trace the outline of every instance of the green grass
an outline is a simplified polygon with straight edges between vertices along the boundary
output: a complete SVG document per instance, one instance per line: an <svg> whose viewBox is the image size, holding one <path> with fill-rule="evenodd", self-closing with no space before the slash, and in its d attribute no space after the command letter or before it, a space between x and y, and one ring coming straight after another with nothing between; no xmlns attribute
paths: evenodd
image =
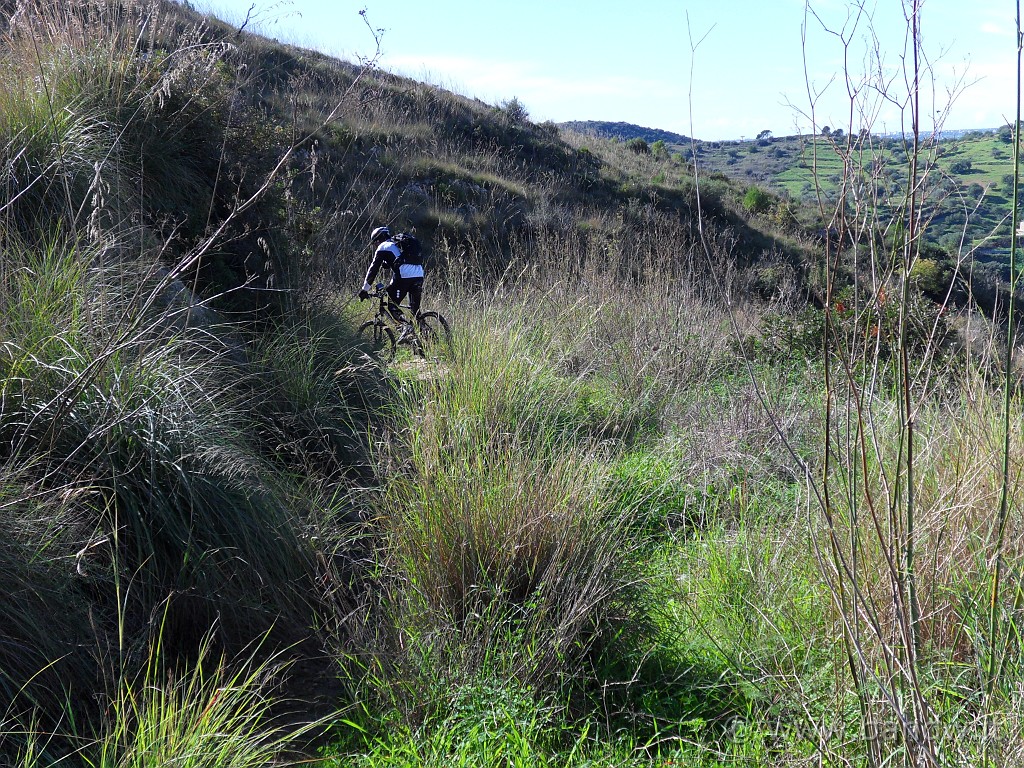
<svg viewBox="0 0 1024 768"><path fill-rule="evenodd" d="M559 677L568 659L583 658L629 615L629 581L621 578L631 559L630 541L619 535L631 510L604 496L601 464L578 466L579 452L604 453L597 439L607 430L603 417L578 404L580 382L559 376L540 349L515 329L522 319L506 313L507 328L468 327L444 371L411 388L407 410L416 419L403 428L408 434L395 459L407 465L410 474L394 479L382 502L381 519L403 583L415 586L402 600L415 633L459 635L455 643L483 656L462 660L467 672L487 663L486 646L479 638L507 633L530 652L508 656L508 674L529 682Z"/></svg>
<svg viewBox="0 0 1024 768"><path fill-rule="evenodd" d="M280 670L267 662L248 661L232 666L223 659L213 659L208 647L203 647L191 668L181 673L162 669L154 659L140 680L123 680L113 697L107 721L98 737L80 750L79 758L87 768L145 768L177 764L222 766L226 768L253 768L275 763L286 758L292 745L317 724L307 724L297 727L274 728L275 711L274 677ZM151 650L158 656L159 646Z"/></svg>
<svg viewBox="0 0 1024 768"><path fill-rule="evenodd" d="M91 37L63 7L5 31L0 90L5 188L26 190L0 217L0 644L0 756L23 768L64 759L90 765L249 765L312 759L300 721L332 709L327 765L854 765L869 753L864 712L897 726L907 690L879 673L892 663L900 609L889 564L901 560L901 424L893 382L897 291L864 290L855 298L873 308L858 318L836 309L848 367L819 356L828 311L810 307L813 226L805 208L748 190L764 189L718 175L702 179L704 232L694 232L697 184L680 157L557 132L460 96L210 26L196 27L188 8L161 6L148 18L120 6L82 3ZM987 584L999 438L995 388L965 361L966 319L951 308L943 315L916 290L908 310L914 371L928 339L944 344L935 375L914 385L922 653L914 668L951 762L977 764L989 637ZM379 222L416 227L430 249L429 304L445 309L457 341L438 361L405 357L385 368L366 357L353 337L360 309L350 295L366 264L365 232ZM972 137L944 147L937 165L972 161L957 181L990 182L1000 170L997 138ZM796 161L799 141L780 138L756 147L721 145L724 167L770 173ZM1002 734L1020 730L1020 650L1012 642L990 706ZM997 606L1005 627L1019 622L1019 593L1007 588ZM842 169L835 151L818 140L826 191ZM1011 518L1005 546L1010 561L1024 552L1019 520ZM810 182L805 167L784 177L793 198ZM862 643L852 665L842 611ZM838 586L856 579L859 611ZM833 492L824 505L813 491L824 477ZM1008 739L1000 759L1012 765L1020 750ZM298 671L274 666L282 647ZM884 741L897 758L907 740Z"/></svg>
<svg viewBox="0 0 1024 768"><path fill-rule="evenodd" d="M480 679L448 692L449 709L415 728L396 728L375 737L357 751L347 751L345 744L339 743L326 751L325 768L348 766L369 768L380 765L416 767L460 765L465 766L644 766L653 764L647 756L627 742L599 741L588 726L576 727L564 719L564 712L540 700L529 690L507 683Z"/></svg>

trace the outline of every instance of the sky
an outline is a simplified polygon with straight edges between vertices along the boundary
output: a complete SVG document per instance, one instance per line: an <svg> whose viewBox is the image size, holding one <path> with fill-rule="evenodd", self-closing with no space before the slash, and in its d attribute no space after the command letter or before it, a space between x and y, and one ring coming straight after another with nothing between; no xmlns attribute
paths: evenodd
<svg viewBox="0 0 1024 768"><path fill-rule="evenodd" d="M810 131L812 120L817 127L867 127L874 133L901 131L910 111L898 107L909 91L903 65L909 58L904 0L859 0L866 13L857 16L847 0L498 0L192 0L194 6L239 26L249 15L248 30L354 62L362 61L496 105L517 98L535 121L600 120L628 122L707 140L749 139L766 129L778 136ZM925 74L921 91L922 130L995 128L1012 121L1016 110L1016 4L1011 0L923 0L920 19ZM851 122L851 90L857 93Z"/></svg>

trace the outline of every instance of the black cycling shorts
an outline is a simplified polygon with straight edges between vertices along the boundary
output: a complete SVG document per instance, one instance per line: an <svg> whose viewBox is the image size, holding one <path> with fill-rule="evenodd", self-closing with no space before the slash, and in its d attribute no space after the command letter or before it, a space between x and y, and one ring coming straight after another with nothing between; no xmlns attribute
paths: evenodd
<svg viewBox="0 0 1024 768"><path fill-rule="evenodd" d="M409 309L414 317L419 311L422 296L423 276L413 278L396 278L388 285L386 290L391 300L389 307L391 313L397 320L400 316L400 311L398 307L407 295L409 299Z"/></svg>

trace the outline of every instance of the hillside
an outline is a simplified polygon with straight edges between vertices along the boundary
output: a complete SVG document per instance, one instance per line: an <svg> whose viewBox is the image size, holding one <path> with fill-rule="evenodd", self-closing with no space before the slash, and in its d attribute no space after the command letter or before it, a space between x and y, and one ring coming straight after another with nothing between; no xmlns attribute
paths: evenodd
<svg viewBox="0 0 1024 768"><path fill-rule="evenodd" d="M862 183L864 165L847 164L810 177L816 205L798 199L808 176L774 182L715 171L768 157L802 173L783 138L740 156L702 143L698 175L665 137L622 141L530 120L517 102L496 105L245 33L175 2L0 2L0 168L6 192L0 216L0 763L18 768L145 766L441 766L888 765L1013 765L1023 762L1019 593L1011 570L1024 554L1017 470L1024 417L997 312L986 314L964 250L947 254L875 199L831 200L833 190ZM370 257L369 231L382 224L417 234L426 252L425 307L448 317L453 338L388 350L360 331L379 307L356 298ZM995 153L968 139L934 160L965 179L998 174ZM424 326L381 316L391 338L424 339Z"/></svg>
<svg viewBox="0 0 1024 768"><path fill-rule="evenodd" d="M606 139L613 139L621 141L637 138L642 139L650 144L660 141L678 147L688 144L691 140L683 135L664 130L639 126L634 124L623 122L595 121L570 121L559 123L559 128L578 133Z"/></svg>
<svg viewBox="0 0 1024 768"><path fill-rule="evenodd" d="M876 185L881 199L898 207L909 171L907 163L907 140L899 136L872 136L869 142L849 141L843 130L830 131L813 142L809 136L775 136L769 131L757 139L716 141L692 140L684 136L625 123L580 121L563 123L564 127L584 134L623 141L639 137L650 144L660 140L665 143L667 152L692 165L694 152L700 169L706 174L722 174L740 184L757 184L796 203L815 206L819 189L829 197L835 193L842 171L844 154L850 153ZM923 135L924 152L932 158L928 194L931 199L928 241L952 254L959 252L963 234L965 205L973 210L966 224L967 243L978 250L983 262L1001 266L1000 280L1009 280L1006 270L1009 227L1004 215L1009 203L1008 179L1012 178L1012 139L1009 125L995 131L943 131L935 136Z"/></svg>
<svg viewBox="0 0 1024 768"><path fill-rule="evenodd" d="M874 186L882 204L899 205L909 173L907 143L901 138L871 137L869 141L848 143L841 131L839 136L820 137L815 141L800 136L768 137L759 141L700 143L698 158L709 171L717 171L766 185L793 200L812 202L816 196L814 179L824 180L823 190L829 195L834 194L842 169L843 158L848 152L865 171L865 179ZM1008 246L1009 225L1003 219L1009 203L1008 178L1012 180L1012 138L1007 130L1000 132L967 132L955 137L924 137L924 150L931 159L925 192L929 196L930 240L952 252L959 250L964 220L964 204L975 209L967 223L968 244L989 249Z"/></svg>

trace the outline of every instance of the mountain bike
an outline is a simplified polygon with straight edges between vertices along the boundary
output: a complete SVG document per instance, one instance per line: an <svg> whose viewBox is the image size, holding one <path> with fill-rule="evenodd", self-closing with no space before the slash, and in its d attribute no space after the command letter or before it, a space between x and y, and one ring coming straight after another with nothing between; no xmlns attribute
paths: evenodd
<svg viewBox="0 0 1024 768"><path fill-rule="evenodd" d="M450 326L446 318L436 311L419 311L411 324L407 319L409 307L399 306L404 312L401 320L396 320L388 310L388 295L382 283L377 283L369 298L378 298L378 307L374 318L361 324L358 330L359 336L383 363L390 363L394 358L399 346L408 345L415 355L425 358L436 356L451 348L452 336Z"/></svg>

